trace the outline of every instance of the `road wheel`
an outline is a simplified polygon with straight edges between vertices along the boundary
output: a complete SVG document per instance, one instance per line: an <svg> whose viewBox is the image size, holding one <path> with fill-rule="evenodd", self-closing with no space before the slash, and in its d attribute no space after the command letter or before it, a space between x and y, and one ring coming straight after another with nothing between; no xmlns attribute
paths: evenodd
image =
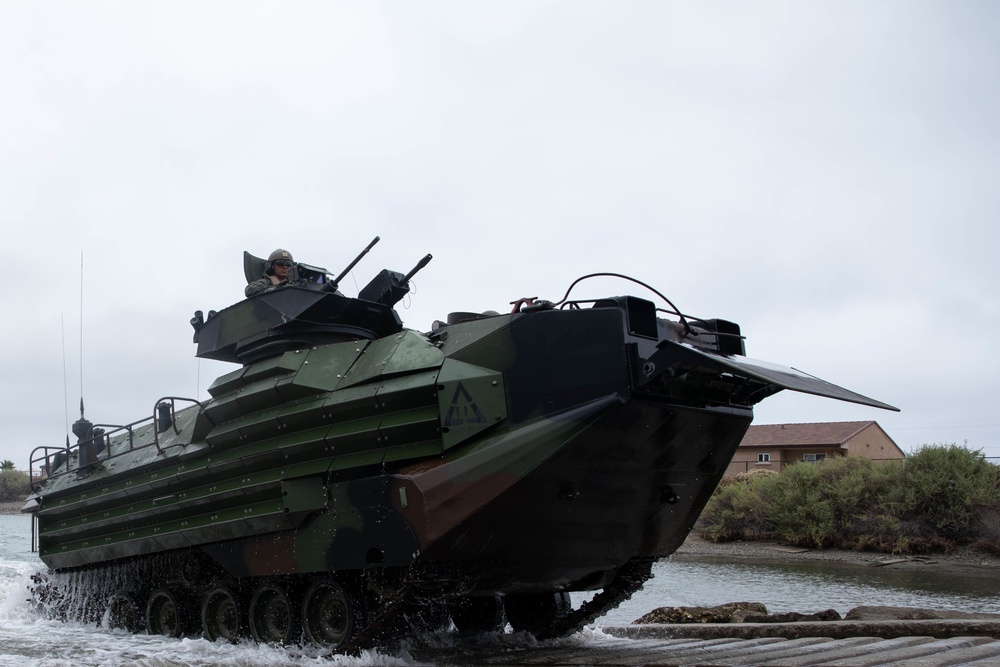
<svg viewBox="0 0 1000 667"><path fill-rule="evenodd" d="M308 588L303 599L302 614L305 636L308 641L321 646L337 649L347 643L361 625L361 614L356 602L338 582L328 579L324 579L315 582Z"/></svg>
<svg viewBox="0 0 1000 667"><path fill-rule="evenodd" d="M214 641L220 638L232 643L238 640L242 631L241 613L238 599L232 590L227 586L219 585L208 591L203 599L201 610L202 627L205 638L210 641Z"/></svg>
<svg viewBox="0 0 1000 667"><path fill-rule="evenodd" d="M105 626L109 629L124 629L131 633L137 633L143 626L143 618L138 606L131 595L120 593L111 597L108 603L104 620Z"/></svg>
<svg viewBox="0 0 1000 667"><path fill-rule="evenodd" d="M146 607L146 624L147 632L151 635L161 635L169 637L180 637L183 630L183 621L181 607L174 593L166 589L158 589L151 594Z"/></svg>
<svg viewBox="0 0 1000 667"><path fill-rule="evenodd" d="M274 583L264 583L257 588L251 599L249 607L249 626L252 637L259 643L288 644L296 642L299 638L299 630L298 613L285 588Z"/></svg>
<svg viewBox="0 0 1000 667"><path fill-rule="evenodd" d="M505 597L504 603L507 619L515 631L527 631L539 638L551 637L558 633L561 622L572 612L572 606L569 594L561 591L556 593L548 593L509 595Z"/></svg>

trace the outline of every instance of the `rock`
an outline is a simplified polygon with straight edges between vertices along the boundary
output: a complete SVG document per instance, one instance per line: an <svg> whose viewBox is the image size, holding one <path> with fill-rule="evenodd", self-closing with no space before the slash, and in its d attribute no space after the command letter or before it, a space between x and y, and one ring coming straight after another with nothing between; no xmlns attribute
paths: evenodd
<svg viewBox="0 0 1000 667"><path fill-rule="evenodd" d="M661 607L650 612L633 622L639 624L725 623L740 622L748 614L768 615L766 608L762 603L752 602L735 602L711 607Z"/></svg>
<svg viewBox="0 0 1000 667"><path fill-rule="evenodd" d="M828 610L807 614L792 612L769 614L762 615L758 614L752 614L746 615L743 622L750 623L781 623L815 621L836 621L842 619L841 615L835 609L828 609Z"/></svg>
<svg viewBox="0 0 1000 667"><path fill-rule="evenodd" d="M768 623L820 622L841 620L854 621L899 621L922 620L999 619L1000 614L981 613L901 607L877 606L859 606L851 610L843 617L834 609L808 614L793 612L769 614L763 604L756 602L735 602L711 607L660 607L632 622L638 624Z"/></svg>
<svg viewBox="0 0 1000 667"><path fill-rule="evenodd" d="M881 606L860 606L850 610L843 619L857 621L913 620L969 619L981 618L986 619L1000 618L1000 614L980 613L975 613L947 610L936 610L920 608Z"/></svg>
<svg viewBox="0 0 1000 667"><path fill-rule="evenodd" d="M729 621L731 623L744 623L747 616L756 615L761 615L759 611L755 608L747 608L745 609L739 609L733 612ZM759 605L765 609L767 608L762 605Z"/></svg>

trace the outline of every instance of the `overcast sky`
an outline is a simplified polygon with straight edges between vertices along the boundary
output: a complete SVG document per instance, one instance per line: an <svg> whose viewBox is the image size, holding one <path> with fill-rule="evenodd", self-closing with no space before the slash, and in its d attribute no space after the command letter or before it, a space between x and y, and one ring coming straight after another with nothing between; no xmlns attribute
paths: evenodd
<svg viewBox="0 0 1000 667"><path fill-rule="evenodd" d="M242 251L264 256L282 246L300 260L338 272L377 234L383 240L342 285L351 296L383 267L406 272L427 252L435 255L399 309L406 325L422 331L451 311L502 309L522 295L558 300L576 277L599 270L625 273L655 286L688 314L738 321L747 337L747 356L789 365L902 408L894 413L784 391L757 407L756 423L876 419L905 452L925 443L960 443L1000 458L998 261L1000 197L1000 5L990 2L510 2L44 2L7 0L0 4L0 216L6 268L4 345L0 346L0 456L24 469L33 446L62 444L82 393L92 422L125 424L150 414L162 395L206 397L211 379L234 366L196 360L188 321L195 310L223 309L243 296ZM594 280L577 289L576 297L642 293L631 284Z"/></svg>

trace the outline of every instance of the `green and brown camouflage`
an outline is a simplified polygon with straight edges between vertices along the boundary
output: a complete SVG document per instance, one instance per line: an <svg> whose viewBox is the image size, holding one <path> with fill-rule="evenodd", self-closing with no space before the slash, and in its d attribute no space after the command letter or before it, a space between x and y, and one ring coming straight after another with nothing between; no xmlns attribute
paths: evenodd
<svg viewBox="0 0 1000 667"><path fill-rule="evenodd" d="M166 594L175 606L200 606L206 636L228 636L224 621L212 616L221 591L234 600L257 640L286 639L260 629L263 601L287 595L290 633L303 621L307 639L340 646L316 632L316 605L309 606L316 581L347 591L344 602L370 620L403 586L417 585L416 597L452 600L506 596L509 614L518 596L548 596L611 587L630 565L669 555L685 540L752 420L752 405L784 387L883 408L895 408L790 369L747 360L739 326L722 320L665 319L650 301L627 295L583 303L520 303L508 315L455 313L426 334L404 329L392 306L407 292L410 275L384 271L354 299L342 296L325 270L299 263L295 282L194 319L199 356L241 364L212 383L208 402L170 397L156 401L152 417L120 428L83 422L77 445L37 449L30 464L46 471L25 507L37 520L37 545L42 561L56 573L142 571L127 582L94 584L113 610L126 606L154 632L175 632L158 624Z"/></svg>

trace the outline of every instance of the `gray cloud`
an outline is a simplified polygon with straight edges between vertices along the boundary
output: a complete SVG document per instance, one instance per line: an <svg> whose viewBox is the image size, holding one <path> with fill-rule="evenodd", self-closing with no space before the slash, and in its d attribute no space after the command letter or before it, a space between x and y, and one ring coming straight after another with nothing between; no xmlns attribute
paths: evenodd
<svg viewBox="0 0 1000 667"><path fill-rule="evenodd" d="M337 271L377 233L383 241L344 284L349 293L383 266L407 270L427 251L436 255L400 311L407 325L423 330L452 310L501 309L518 296L560 297L574 277L599 270L624 272L657 286L687 312L741 322L751 355L796 367L902 407L898 416L811 397L778 395L757 409L761 422L877 419L905 450L924 442L964 442L1000 457L1000 423L990 402L999 365L992 350L1000 317L995 296L998 196L997 10L989 3L659 3L535 2L494 4L230 3L154 5L9 2L0 6L0 214L9 258L6 343L0 355L0 402L5 429L0 455L24 466L31 446L61 443L80 397L80 255L84 259L83 384L90 419L126 423L148 414L159 396L201 394L225 365L194 360L188 320L194 310L220 309L239 298L243 284L241 254L287 247L300 259ZM631 286L595 281L580 290L590 296L634 290Z"/></svg>

